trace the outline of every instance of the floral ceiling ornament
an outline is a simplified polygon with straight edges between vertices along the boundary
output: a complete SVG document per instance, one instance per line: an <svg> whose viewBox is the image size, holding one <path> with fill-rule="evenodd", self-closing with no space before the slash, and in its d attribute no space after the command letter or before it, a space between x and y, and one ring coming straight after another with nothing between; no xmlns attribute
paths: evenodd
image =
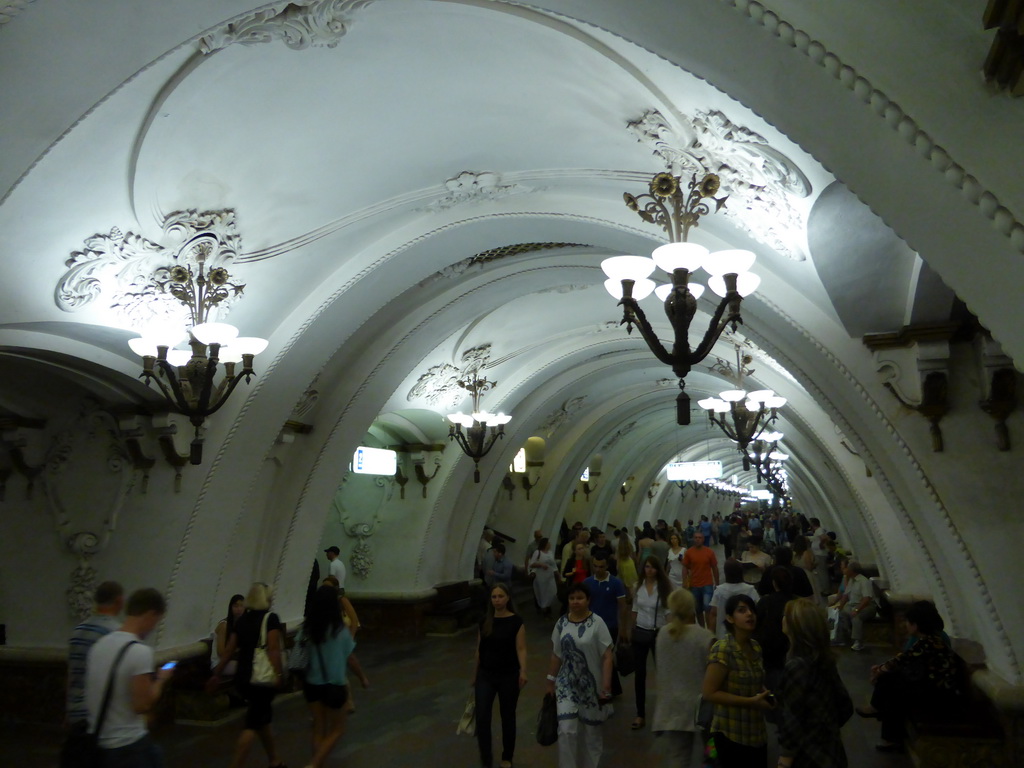
<svg viewBox="0 0 1024 768"><path fill-rule="evenodd" d="M26 9L28 4L34 2L34 0L0 0L0 25L8 23L16 16Z"/></svg>
<svg viewBox="0 0 1024 768"><path fill-rule="evenodd" d="M424 400L428 405L444 407L446 412L454 410L465 399L466 391L459 386L458 381L471 376L473 372L482 369L490 360L490 343L485 343L467 350L461 357L460 366L447 363L432 366L418 378L416 384L411 388L406 397L407 401Z"/></svg>
<svg viewBox="0 0 1024 768"><path fill-rule="evenodd" d="M199 42L199 49L204 54L210 54L234 44L253 45L280 40L291 50L301 50L313 47L335 48L347 33L355 12L371 4L374 0L293 0L276 4L232 21L219 30L202 37Z"/></svg>
<svg viewBox="0 0 1024 768"><path fill-rule="evenodd" d="M460 277L471 269L483 269L486 265L500 260L538 251L574 248L588 248L593 247L581 244L562 242L545 242L543 243L522 243L509 245L484 251L449 265L420 283L421 287L429 282L440 278L451 279Z"/></svg>
<svg viewBox="0 0 1024 768"><path fill-rule="evenodd" d="M190 325L188 309L176 296L182 285L177 276L199 268L197 257L202 253L207 268L212 268L211 276L226 274L225 266L240 253L241 239L235 227L235 215L232 209L216 211L185 210L170 214L163 222L163 244L154 242L132 232L122 233L116 226L106 235L98 234L85 240L83 251L74 251L64 265L68 268L57 284L54 296L57 307L68 312L77 311L102 298L123 325L137 328L160 322L172 322L183 325ZM226 290L217 302L218 318L222 320L239 295L239 290Z"/></svg>
<svg viewBox="0 0 1024 768"><path fill-rule="evenodd" d="M623 426L607 439L601 446L601 452L606 452L613 448L622 438L630 433L637 426L637 421L634 420Z"/></svg>
<svg viewBox="0 0 1024 768"><path fill-rule="evenodd" d="M423 210L440 211L465 203L476 203L534 191L532 188L517 184L501 184L501 174L494 172L484 172L465 171L447 180L443 184L448 193L426 206Z"/></svg>
<svg viewBox="0 0 1024 768"><path fill-rule="evenodd" d="M811 192L811 183L791 159L769 145L764 137L733 122L721 111L696 112L682 132L673 128L658 110L648 110L638 119L627 124L627 128L658 157L666 163L672 174L684 177L714 173L720 177L722 186L730 191L730 206L724 208L724 214L738 226L759 241L765 243L794 260L801 261L807 258L804 236L807 215L794 204L794 200L808 197Z"/></svg>

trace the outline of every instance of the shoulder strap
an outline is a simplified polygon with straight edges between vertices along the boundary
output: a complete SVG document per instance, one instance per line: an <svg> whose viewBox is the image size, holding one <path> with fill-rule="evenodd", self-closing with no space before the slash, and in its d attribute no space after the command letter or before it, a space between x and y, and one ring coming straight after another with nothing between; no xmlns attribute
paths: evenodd
<svg viewBox="0 0 1024 768"><path fill-rule="evenodd" d="M137 644L137 640L131 640L122 647L115 658L108 679L95 731L94 732L98 738L101 733L112 694L113 685L116 672L120 664L128 649L132 645Z"/></svg>
<svg viewBox="0 0 1024 768"><path fill-rule="evenodd" d="M262 620L260 634L258 642L258 647L262 648L266 648L267 642L267 625L270 611L268 609Z"/></svg>

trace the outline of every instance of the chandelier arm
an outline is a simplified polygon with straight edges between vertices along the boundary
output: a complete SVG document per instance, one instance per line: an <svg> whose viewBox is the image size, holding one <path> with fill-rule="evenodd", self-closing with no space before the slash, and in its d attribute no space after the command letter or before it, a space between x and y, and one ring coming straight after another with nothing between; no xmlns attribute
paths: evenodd
<svg viewBox="0 0 1024 768"><path fill-rule="evenodd" d="M733 297L727 295L719 303L713 316L712 321L703 339L691 355L691 365L698 363L706 357L732 318L722 318Z"/></svg>
<svg viewBox="0 0 1024 768"><path fill-rule="evenodd" d="M192 407L185 395L178 379L175 367L165 360L157 359L157 363L167 380L166 384L158 375L151 375L148 380L155 380L166 400L180 412L186 415L190 415Z"/></svg>
<svg viewBox="0 0 1024 768"><path fill-rule="evenodd" d="M634 316L632 321L637 325L644 340L653 354L663 363L673 367L677 362L674 356L663 346L645 314L635 299L624 299L619 303L627 306L627 310L632 310Z"/></svg>
<svg viewBox="0 0 1024 768"><path fill-rule="evenodd" d="M246 372L242 371L235 375L230 381L226 380L218 387L217 401L212 407L208 407L203 413L204 417L211 415L220 409L226 402L235 388L242 378L247 376Z"/></svg>

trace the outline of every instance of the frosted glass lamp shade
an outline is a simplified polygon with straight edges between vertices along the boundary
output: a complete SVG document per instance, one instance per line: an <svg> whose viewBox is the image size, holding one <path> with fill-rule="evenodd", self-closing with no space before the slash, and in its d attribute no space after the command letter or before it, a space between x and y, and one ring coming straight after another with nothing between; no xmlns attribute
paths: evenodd
<svg viewBox="0 0 1024 768"><path fill-rule="evenodd" d="M128 341L129 346L135 353L141 357L151 356L156 358L157 354L157 343L154 339L145 337L139 337Z"/></svg>
<svg viewBox="0 0 1024 768"><path fill-rule="evenodd" d="M776 431L763 433L760 437L760 440L767 442L775 443L782 439L783 433Z"/></svg>
<svg viewBox="0 0 1024 768"><path fill-rule="evenodd" d="M666 272L671 273L678 268L684 268L691 272L695 271L703 265L708 256L709 252L707 248L699 244L683 242L675 242L660 246L652 252L652 259L657 266Z"/></svg>
<svg viewBox="0 0 1024 768"><path fill-rule="evenodd" d="M746 297L755 291L760 283L760 278L753 273L749 272L738 274L737 285L737 291L742 297ZM725 298L727 291L723 275L714 275L708 279L708 286L716 295Z"/></svg>
<svg viewBox="0 0 1024 768"><path fill-rule="evenodd" d="M712 410L717 398L708 397L700 400L699 399L697 403L700 408L707 410Z"/></svg>
<svg viewBox="0 0 1024 768"><path fill-rule="evenodd" d="M188 364L192 357L192 354L190 350L185 350L173 349L168 351L167 359L170 364L176 367L182 367Z"/></svg>
<svg viewBox="0 0 1024 768"><path fill-rule="evenodd" d="M467 428L471 427L473 423L472 417L460 412L448 414L447 419L454 425L461 425Z"/></svg>
<svg viewBox="0 0 1024 768"><path fill-rule="evenodd" d="M267 340L256 337L237 337L229 343L230 349L240 355L245 354L257 355L264 351L267 347L269 342Z"/></svg>
<svg viewBox="0 0 1024 768"><path fill-rule="evenodd" d="M788 400L786 398L779 396L775 396L767 399L764 403L766 407L775 409L784 406Z"/></svg>
<svg viewBox="0 0 1024 768"><path fill-rule="evenodd" d="M753 391L748 394L748 398L756 402L761 403L774 395L774 391L767 389L765 390L759 390Z"/></svg>
<svg viewBox="0 0 1024 768"><path fill-rule="evenodd" d="M666 283L656 287L654 291L655 295L664 303L674 286L670 283ZM698 283L689 283L687 288L696 301L702 296L705 290L705 286Z"/></svg>
<svg viewBox="0 0 1024 768"><path fill-rule="evenodd" d="M240 351L233 344L229 347L226 347L221 349L218 354L218 358L221 363L240 363L242 360L242 352Z"/></svg>
<svg viewBox="0 0 1024 768"><path fill-rule="evenodd" d="M200 342L207 345L214 344L226 345L238 337L239 330L231 325L224 323L203 323L193 327L191 330L192 335Z"/></svg>
<svg viewBox="0 0 1024 768"><path fill-rule="evenodd" d="M655 289L655 285L654 281L643 277L635 282L632 293L633 298L638 301L642 300L651 294ZM604 284L606 289L611 296L618 300L622 300L623 294L621 280L615 279L607 279Z"/></svg>
<svg viewBox="0 0 1024 768"><path fill-rule="evenodd" d="M710 253L704 263L704 268L710 275L741 274L747 272L752 266L757 256L752 251L739 249L730 249Z"/></svg>
<svg viewBox="0 0 1024 768"><path fill-rule="evenodd" d="M656 265L652 259L640 256L624 255L604 259L601 263L601 268L608 277L615 280L630 279L639 280L649 277L654 270Z"/></svg>
<svg viewBox="0 0 1024 768"><path fill-rule="evenodd" d="M746 392L743 390L737 389L735 390L727 390L720 393L720 398L727 402L739 402L746 398Z"/></svg>
<svg viewBox="0 0 1024 768"><path fill-rule="evenodd" d="M511 415L500 412L495 414L493 418L491 423L496 426L500 426L509 423L511 419Z"/></svg>

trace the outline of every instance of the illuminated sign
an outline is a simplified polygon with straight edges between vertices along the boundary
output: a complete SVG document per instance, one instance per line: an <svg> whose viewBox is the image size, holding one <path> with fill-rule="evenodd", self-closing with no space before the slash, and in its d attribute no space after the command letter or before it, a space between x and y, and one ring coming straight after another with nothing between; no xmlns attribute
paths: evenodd
<svg viewBox="0 0 1024 768"><path fill-rule="evenodd" d="M667 480L672 481L688 481L692 480L699 481L721 478L723 474L721 461L704 461L702 462L672 462L666 468Z"/></svg>
<svg viewBox="0 0 1024 768"><path fill-rule="evenodd" d="M361 446L354 453L352 464L352 471L360 474L383 475L395 475L397 468L397 453L392 450L381 449Z"/></svg>
<svg viewBox="0 0 1024 768"><path fill-rule="evenodd" d="M580 477L580 479L583 483L589 481L590 473L589 467L586 467Z"/></svg>

